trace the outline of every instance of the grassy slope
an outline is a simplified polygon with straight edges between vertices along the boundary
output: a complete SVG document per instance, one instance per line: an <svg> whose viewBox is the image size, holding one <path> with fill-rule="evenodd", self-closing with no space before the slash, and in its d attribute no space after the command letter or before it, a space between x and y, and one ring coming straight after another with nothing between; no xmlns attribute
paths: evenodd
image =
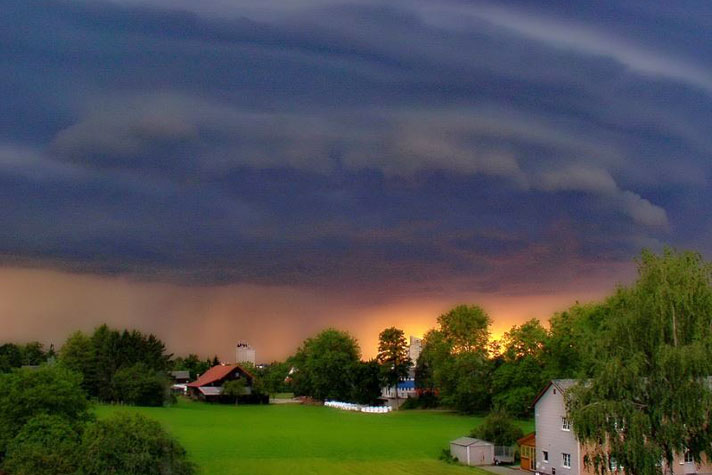
<svg viewBox="0 0 712 475"><path fill-rule="evenodd" d="M437 460L440 450L448 446L448 441L467 433L480 422L481 418L461 416L439 411L402 411L386 415L350 413L328 408L293 405L251 406L221 406L182 401L176 406L169 408L123 408L103 406L96 409L100 418L118 410L137 411L161 421L185 446L191 457L202 469L204 474L370 474L471 474L480 473L476 469L446 464ZM532 423L523 423L523 430L531 430Z"/></svg>

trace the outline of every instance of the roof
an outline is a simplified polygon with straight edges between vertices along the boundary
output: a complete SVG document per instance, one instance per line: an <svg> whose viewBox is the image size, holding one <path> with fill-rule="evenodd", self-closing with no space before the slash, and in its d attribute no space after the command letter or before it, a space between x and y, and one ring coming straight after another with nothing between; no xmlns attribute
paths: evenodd
<svg viewBox="0 0 712 475"><path fill-rule="evenodd" d="M199 387L208 385L213 383L218 382L227 377L230 373L236 369L253 379L253 375L237 364L232 364L230 365L218 365L214 366L200 376L197 380L192 382L187 385L189 387Z"/></svg>
<svg viewBox="0 0 712 475"><path fill-rule="evenodd" d="M170 374L174 379L190 379L190 372L187 370L178 370L176 371L171 371Z"/></svg>
<svg viewBox="0 0 712 475"><path fill-rule="evenodd" d="M536 445L535 438L536 432L532 432L522 437L517 440L517 444L521 446L534 446Z"/></svg>
<svg viewBox="0 0 712 475"><path fill-rule="evenodd" d="M578 381L574 379L554 379L549 382L539 393L532 402L531 407L535 406L536 404L552 385L554 386L563 394L572 386Z"/></svg>
<svg viewBox="0 0 712 475"><path fill-rule="evenodd" d="M469 446L492 446L493 444L489 442L469 437L461 437L457 439L450 442L450 444L455 445L466 447Z"/></svg>
<svg viewBox="0 0 712 475"><path fill-rule="evenodd" d="M207 396L217 396L221 395L223 387L218 387L204 386L206 387L201 387L197 389L204 395Z"/></svg>

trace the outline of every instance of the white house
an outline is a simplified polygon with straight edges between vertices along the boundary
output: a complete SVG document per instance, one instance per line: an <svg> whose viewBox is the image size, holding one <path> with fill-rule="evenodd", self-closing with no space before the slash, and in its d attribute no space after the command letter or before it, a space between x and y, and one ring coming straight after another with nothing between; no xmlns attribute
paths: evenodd
<svg viewBox="0 0 712 475"><path fill-rule="evenodd" d="M577 382L571 379L557 379L550 382L540 393L535 400L534 405L535 409L536 449L532 470L539 474L556 475L569 475L594 474L594 469L584 467L585 447L578 442L574 434L571 422L566 417L565 397L566 391ZM672 466L674 475L693 474L712 474L712 466L708 464L697 465L689 454L684 454L676 459ZM625 469L614 462L611 468L613 473L625 473Z"/></svg>

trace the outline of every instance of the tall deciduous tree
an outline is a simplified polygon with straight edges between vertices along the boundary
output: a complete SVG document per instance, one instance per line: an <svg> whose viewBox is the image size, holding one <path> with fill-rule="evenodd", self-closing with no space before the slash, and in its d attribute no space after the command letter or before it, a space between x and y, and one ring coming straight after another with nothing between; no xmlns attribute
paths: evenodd
<svg viewBox="0 0 712 475"><path fill-rule="evenodd" d="M419 363L423 367L419 371L417 384L420 388L429 386L438 391L442 402L464 412L475 412L489 408L492 365L488 358L490 318L484 310L477 306L461 305L438 317L439 328L426 333Z"/></svg>
<svg viewBox="0 0 712 475"><path fill-rule="evenodd" d="M378 355L377 359L380 365L382 378L386 385L395 388L395 394L396 402L398 399L398 382L407 377L409 369L412 363L408 355L408 349L407 342L403 330L394 327L390 327L383 330L379 335Z"/></svg>
<svg viewBox="0 0 712 475"><path fill-rule="evenodd" d="M349 400L352 391L353 377L353 371L360 358L360 349L355 339L345 332L334 329L326 329L313 338L306 339L292 359L296 371L292 375L295 393L309 396L321 400L328 399Z"/></svg>
<svg viewBox="0 0 712 475"><path fill-rule="evenodd" d="M524 416L530 412L531 402L544 384L547 377L545 370L544 349L548 338L547 331L538 320L532 319L519 326L515 326L503 336L500 346L500 363L493 374L493 404L516 416Z"/></svg>
<svg viewBox="0 0 712 475"><path fill-rule="evenodd" d="M594 352L592 376L569 391L568 410L576 436L590 447L585 461L599 472L605 471L612 459L625 467L627 473L638 474L672 473L672 463L675 455L681 456L688 451L695 460L700 461L702 454L712 459L712 426L710 419L712 400L709 378L712 373L712 267L697 254L689 252L679 253L667 250L661 256L645 251L639 262L639 278L633 287L619 289L606 305L609 316L602 327Z"/></svg>

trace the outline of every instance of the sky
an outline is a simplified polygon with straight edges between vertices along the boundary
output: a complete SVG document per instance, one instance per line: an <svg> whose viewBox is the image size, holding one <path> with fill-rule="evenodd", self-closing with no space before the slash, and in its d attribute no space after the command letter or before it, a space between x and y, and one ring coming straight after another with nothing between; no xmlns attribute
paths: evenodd
<svg viewBox="0 0 712 475"><path fill-rule="evenodd" d="M597 299L635 278L634 258L644 248L659 250L666 245L712 253L712 3L701 0L654 4L640 0L584 1L254 0L3 0L0 21L0 340L60 342L74 329L89 330L102 323L156 332L177 355L190 352L230 359L238 339L253 343L262 362L289 355L304 338L330 325L348 330L360 340L365 357L373 356L379 330L394 324L417 336L435 325L436 316L459 303L481 304L492 316L495 336L532 317L544 319L576 302Z"/></svg>

